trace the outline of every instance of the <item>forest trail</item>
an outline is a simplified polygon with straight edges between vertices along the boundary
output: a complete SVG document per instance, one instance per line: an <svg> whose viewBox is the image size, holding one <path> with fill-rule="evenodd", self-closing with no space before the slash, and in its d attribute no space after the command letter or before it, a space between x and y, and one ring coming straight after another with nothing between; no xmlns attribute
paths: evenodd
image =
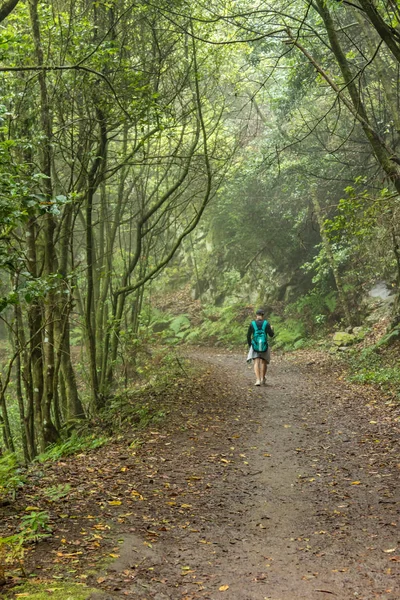
<svg viewBox="0 0 400 600"><path fill-rule="evenodd" d="M396 431L390 435L389 415L378 414L373 400L361 397L359 388L346 384L313 361L309 364L282 358L271 365L266 388L253 387L254 375L245 365L243 356L214 353L201 355L201 360L217 368L226 390L219 415L213 413L211 423L180 442L181 456L179 469L187 482L194 473L200 473L212 488L208 496L201 495L193 518L188 518L188 528L175 533L173 547L164 547L164 573L167 578L174 570L180 587L158 597L163 598L227 598L234 600L309 600L336 597L342 600L379 598L387 600L400 598L400 541L398 532L399 500L392 443L397 441ZM182 568L190 567L191 574L181 573ZM212 368L210 376L218 377Z"/></svg>
<svg viewBox="0 0 400 600"><path fill-rule="evenodd" d="M75 478L76 504L72 498L53 513L54 537L40 545L30 559L43 576L66 572L100 590L90 595L91 600L135 599L148 600L321 600L328 598L370 600L395 600L400 598L400 558L398 472L398 409L381 401L378 406L374 392L342 381L321 355L294 354L274 360L269 370L267 387L255 388L252 370L245 364L245 356L206 349L191 356L202 365L198 378L177 381L169 418L143 435L141 446L132 451L125 441L83 456L66 459L54 467L54 477ZM99 568L98 556L114 556L115 560ZM97 551L89 535L90 531L95 534ZM74 515L72 522L62 513Z"/></svg>

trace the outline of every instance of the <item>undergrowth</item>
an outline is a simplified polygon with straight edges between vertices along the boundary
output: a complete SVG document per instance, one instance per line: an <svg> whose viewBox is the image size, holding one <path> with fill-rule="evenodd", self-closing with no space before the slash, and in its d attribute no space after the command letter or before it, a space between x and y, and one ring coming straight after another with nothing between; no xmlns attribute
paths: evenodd
<svg viewBox="0 0 400 600"><path fill-rule="evenodd" d="M386 348L382 348L379 342L360 351L356 349L348 354L347 361L350 368L349 378L352 382L371 384L377 386L384 391L394 394L400 401L400 372L398 365L400 349L398 345Z"/></svg>
<svg viewBox="0 0 400 600"><path fill-rule="evenodd" d="M106 408L100 414L97 423L101 429L108 429L111 434L120 433L125 428L131 432L143 430L151 424L161 423L167 416L168 412L165 400L180 381L186 381L191 377L192 369L188 362L178 355L173 348L163 348L153 352L150 371L146 380L131 380L126 386L122 386L109 401Z"/></svg>
<svg viewBox="0 0 400 600"><path fill-rule="evenodd" d="M213 345L230 349L245 346L248 326L254 317L254 307L241 303L235 303L223 307L205 306L197 317L199 324L192 324L188 315L174 316L155 310L150 321L150 328L159 338L161 342L167 345L190 344ZM285 318L272 314L268 318L275 331L276 335L269 343L276 348L286 351L295 350L307 346L310 342L304 322L299 318L289 317Z"/></svg>
<svg viewBox="0 0 400 600"><path fill-rule="evenodd" d="M3 500L9 497L14 501L18 489L24 485L25 479L22 473L22 471L15 454L9 453L5 453L0 459L0 500Z"/></svg>
<svg viewBox="0 0 400 600"><path fill-rule="evenodd" d="M9 592L6 598L16 598L29 597L30 600L46 600L50 597L54 600L86 600L96 592L96 589L88 588L85 584L79 583L56 582L53 580L42 580L27 582L23 585L19 585Z"/></svg>
<svg viewBox="0 0 400 600"><path fill-rule="evenodd" d="M94 449L102 446L108 442L108 437L92 435L90 436L86 435L80 436L74 433L71 437L65 441L54 444L48 447L46 451L38 455L35 460L38 462L52 461L56 461L63 457Z"/></svg>

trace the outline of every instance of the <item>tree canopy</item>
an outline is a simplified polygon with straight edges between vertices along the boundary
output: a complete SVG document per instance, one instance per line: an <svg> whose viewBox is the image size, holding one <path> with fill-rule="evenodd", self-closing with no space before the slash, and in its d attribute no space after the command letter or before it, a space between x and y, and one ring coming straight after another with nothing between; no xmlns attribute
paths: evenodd
<svg viewBox="0 0 400 600"><path fill-rule="evenodd" d="M69 425L108 406L124 354L124 339L139 339L146 292L154 279L162 288L169 272L166 267L178 268L195 295L207 293L208 302L223 304L229 296L280 307L308 299L311 305L310 328L330 317L353 325L359 318L357 299L362 288L382 277L397 288L394 320L399 312L400 257L399 236L400 149L399 74L400 47L399 8L392 0L253 2L246 0L214 0L210 2L128 0L47 2L10 0L0 3L0 236L2 333L12 347L6 354L0 391L1 422L5 448L14 450L14 436L9 416L9 402L18 407L20 438L26 462L58 438ZM85 394L79 388L74 348L83 351Z"/></svg>

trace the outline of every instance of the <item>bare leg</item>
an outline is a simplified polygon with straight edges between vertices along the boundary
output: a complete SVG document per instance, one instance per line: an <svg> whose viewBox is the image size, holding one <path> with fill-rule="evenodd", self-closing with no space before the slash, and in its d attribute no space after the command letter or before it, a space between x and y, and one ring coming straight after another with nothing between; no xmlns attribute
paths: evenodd
<svg viewBox="0 0 400 600"><path fill-rule="evenodd" d="M265 385L265 380L266 376L268 363L264 360L262 360L261 363L261 380Z"/></svg>
<svg viewBox="0 0 400 600"><path fill-rule="evenodd" d="M256 378L256 385L260 383L262 379L261 375L262 375L261 369L262 369L261 363L263 362L262 359L258 358L255 358L254 361L254 370Z"/></svg>

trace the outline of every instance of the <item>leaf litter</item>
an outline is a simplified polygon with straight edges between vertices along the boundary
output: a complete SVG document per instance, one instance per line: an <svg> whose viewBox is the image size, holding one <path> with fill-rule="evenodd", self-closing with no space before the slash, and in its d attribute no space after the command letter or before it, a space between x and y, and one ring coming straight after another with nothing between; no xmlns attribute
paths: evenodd
<svg viewBox="0 0 400 600"><path fill-rule="evenodd" d="M263 600L268 597L290 600L299 596L312 600L324 594L336 595L343 600L352 598L395 600L400 568L397 552L399 512L398 467L395 450L399 432L399 409L369 388L344 382L339 367L320 353L299 353L275 360L269 372L270 387L256 390L249 386L253 378L240 355L207 349L195 356L203 365L195 377L176 382L175 393L163 398L170 417L155 430L141 432L141 444L132 443L132 432L103 448L39 467L12 507L8 507L2 525L2 536L13 532L27 506L49 511L54 535L28 550L25 560L27 570L39 580L79 580L112 594L112 598L143 597L181 599L213 598L225 591L230 600ZM53 502L40 491L62 483L70 486L67 495ZM20 579L18 573L11 574L7 590Z"/></svg>

